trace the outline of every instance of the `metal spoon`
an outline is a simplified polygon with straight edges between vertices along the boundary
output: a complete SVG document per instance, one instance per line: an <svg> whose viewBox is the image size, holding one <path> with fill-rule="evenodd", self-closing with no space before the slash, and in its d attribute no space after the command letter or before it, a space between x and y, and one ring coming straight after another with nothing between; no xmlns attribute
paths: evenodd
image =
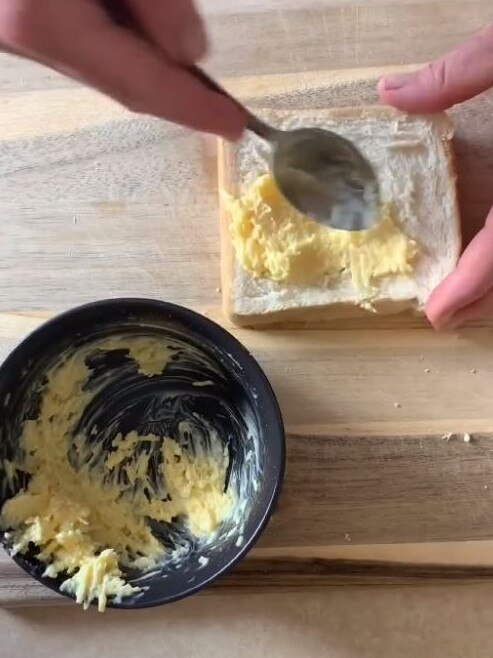
<svg viewBox="0 0 493 658"><path fill-rule="evenodd" d="M303 128L292 130L283 130L272 127L248 110L198 67L192 65L188 70L209 88L228 97L240 107L247 117L247 129L269 142L273 146L271 168L276 183L284 197L297 209L323 225L345 230L361 230L371 228L379 218L379 184L373 168L352 142L331 131L319 128Z"/></svg>
<svg viewBox="0 0 493 658"><path fill-rule="evenodd" d="M345 230L359 230L371 228L379 217L379 190L378 181L373 168L352 142L331 131L319 128L304 128L293 130L283 130L272 127L251 112L197 66L188 66L187 70L210 89L229 98L245 113L247 129L272 144L272 172L277 185L284 196L295 208L324 225ZM102 0L104 6L115 21L124 27L141 35L141 27L129 7L119 0Z"/></svg>

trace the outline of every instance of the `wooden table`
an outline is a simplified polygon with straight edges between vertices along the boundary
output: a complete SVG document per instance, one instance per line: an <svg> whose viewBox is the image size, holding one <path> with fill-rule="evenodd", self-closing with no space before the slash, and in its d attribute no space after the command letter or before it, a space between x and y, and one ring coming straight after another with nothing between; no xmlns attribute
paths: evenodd
<svg viewBox="0 0 493 658"><path fill-rule="evenodd" d="M154 297L186 305L227 326L259 359L280 398L288 433L289 460L284 497L259 549L239 570L219 584L223 589L314 586L326 583L414 582L423 579L484 579L493 576L493 415L491 403L493 368L493 335L490 326L478 325L458 335L435 335L423 322L400 318L303 330L256 332L230 328L220 312L219 265L215 141L162 122L132 115L105 98L39 66L7 56L0 56L0 352L3 357L26 333L52 314L83 302L114 296ZM491 0L424 0L361 2L350 0L211 0L203 3L215 49L208 68L253 106L302 104L310 108L333 102L326 85L339 80L338 100L344 104L375 99L374 84L381 71L430 59L473 33L491 18ZM467 236L473 232L487 212L493 166L493 100L490 93L459 112L462 197ZM0 558L0 604L29 603L53 597L30 581L3 554ZM470 445L462 441L464 432L474 435ZM451 431L457 435L450 442L440 438Z"/></svg>

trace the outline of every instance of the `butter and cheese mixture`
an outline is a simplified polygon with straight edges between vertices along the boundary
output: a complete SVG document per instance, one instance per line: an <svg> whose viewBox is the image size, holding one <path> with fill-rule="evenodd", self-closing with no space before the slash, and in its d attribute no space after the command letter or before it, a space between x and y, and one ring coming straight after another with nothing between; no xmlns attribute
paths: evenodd
<svg viewBox="0 0 493 658"><path fill-rule="evenodd" d="M413 268L413 262L419 252L417 243L406 235L393 216L390 205L383 205L381 220L372 229L361 231L345 231L325 227L299 212L283 197L269 173L259 177L241 197L230 200L229 209L231 218L230 229L236 256L243 268L254 276L294 284L308 284L349 272L357 289L368 289L375 279L394 274L409 274Z"/></svg>
<svg viewBox="0 0 493 658"><path fill-rule="evenodd" d="M68 575L61 587L86 607L97 598L99 610L104 610L108 598L119 600L140 590L125 581L121 567L148 570L157 565L170 551L153 534L148 520L169 522L181 516L193 536L200 538L211 536L231 513L234 506L234 493L224 492L229 454L213 431L207 439L207 448L199 443L187 449L171 438L149 434L141 436L134 431L115 436L109 449L95 438L78 434L78 427L85 410L97 392L86 385L92 373L86 362L87 354L82 350L57 363L48 374L42 393L38 418L24 422L20 445L21 460L10 467L29 474L28 486L5 503L0 516L2 527L8 531L13 553L24 553L32 543L39 549L38 557L46 566L45 575L55 578L60 574ZM100 349L107 350L125 347L143 375L147 377L163 372L169 356L161 341L150 338L129 339L125 342L101 342ZM151 459L154 475L151 479Z"/></svg>

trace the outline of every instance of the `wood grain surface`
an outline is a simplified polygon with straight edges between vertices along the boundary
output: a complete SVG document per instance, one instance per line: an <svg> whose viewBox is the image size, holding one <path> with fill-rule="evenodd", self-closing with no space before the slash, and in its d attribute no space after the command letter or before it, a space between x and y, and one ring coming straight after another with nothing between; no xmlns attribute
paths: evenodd
<svg viewBox="0 0 493 658"><path fill-rule="evenodd" d="M288 431L288 464L284 492L277 511L254 555L218 585L223 591L363 583L402 583L491 578L493 565L493 418L491 394L493 367L493 328L479 323L458 334L435 335L422 320L403 317L336 323L328 327L260 332L232 328L221 313L215 140L154 120L132 115L110 101L36 65L0 55L0 358L43 320L67 307L100 298L124 295L156 297L192 307L226 326L254 353L270 378L281 405ZM491 0L417 0L372 2L297 0L202 1L215 48L208 68L252 106L311 109L376 101L375 84L381 73L436 56L491 20ZM479 228L491 200L493 161L493 100L491 92L453 111L457 132L460 199L467 240ZM62 600L25 576L5 554L0 554L0 606ZM464 432L473 435L470 444L463 441Z"/></svg>

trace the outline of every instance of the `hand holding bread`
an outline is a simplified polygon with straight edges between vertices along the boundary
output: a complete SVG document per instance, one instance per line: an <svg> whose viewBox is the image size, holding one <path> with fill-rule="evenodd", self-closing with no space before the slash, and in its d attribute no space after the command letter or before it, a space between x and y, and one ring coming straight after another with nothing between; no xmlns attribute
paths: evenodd
<svg viewBox="0 0 493 658"><path fill-rule="evenodd" d="M380 100L401 110L413 113L441 111L470 98L493 87L493 23L469 41L416 73L383 78L379 84ZM465 250L456 269L437 287L428 300L426 314L435 328L456 327L471 319L484 319L493 317L493 207L487 216L485 225Z"/></svg>

